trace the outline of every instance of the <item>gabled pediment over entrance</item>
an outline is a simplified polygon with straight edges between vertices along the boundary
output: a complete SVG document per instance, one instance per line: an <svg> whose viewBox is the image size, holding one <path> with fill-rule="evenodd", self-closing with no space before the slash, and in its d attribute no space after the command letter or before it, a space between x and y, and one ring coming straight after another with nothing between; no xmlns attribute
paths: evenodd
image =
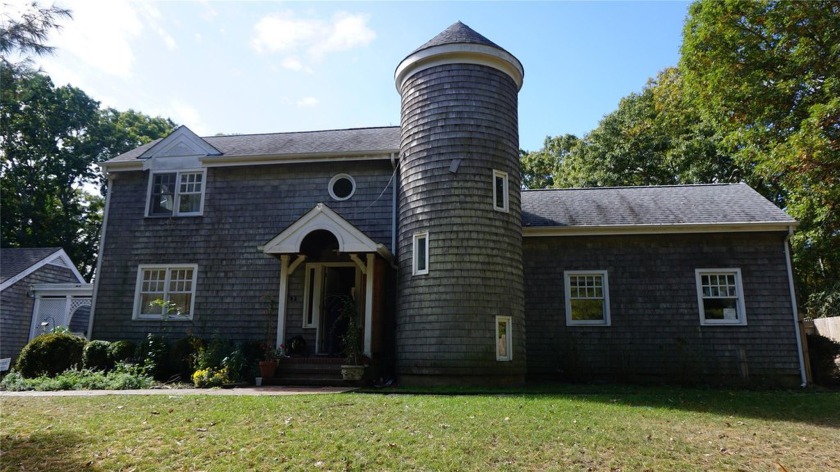
<svg viewBox="0 0 840 472"><path fill-rule="evenodd" d="M381 253L384 248L381 244L376 243L346 220L322 203L318 203L315 207L263 246L263 252L267 254L300 254L302 240L313 231L324 230L328 231L334 235L338 242L338 251L348 253Z"/></svg>

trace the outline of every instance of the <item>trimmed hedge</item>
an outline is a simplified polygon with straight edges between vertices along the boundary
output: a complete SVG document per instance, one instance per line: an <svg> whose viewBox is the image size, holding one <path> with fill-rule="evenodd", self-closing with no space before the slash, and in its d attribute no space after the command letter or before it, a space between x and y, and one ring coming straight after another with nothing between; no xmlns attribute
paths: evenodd
<svg viewBox="0 0 840 472"><path fill-rule="evenodd" d="M94 340L87 343L83 351L82 359L84 368L104 371L108 371L114 366L115 362L110 356L110 342L101 340Z"/></svg>
<svg viewBox="0 0 840 472"><path fill-rule="evenodd" d="M48 333L36 337L23 348L16 362L16 369L24 378L33 378L44 375L54 377L58 374L75 366L80 366L82 362L82 356L86 341L83 337L65 333Z"/></svg>

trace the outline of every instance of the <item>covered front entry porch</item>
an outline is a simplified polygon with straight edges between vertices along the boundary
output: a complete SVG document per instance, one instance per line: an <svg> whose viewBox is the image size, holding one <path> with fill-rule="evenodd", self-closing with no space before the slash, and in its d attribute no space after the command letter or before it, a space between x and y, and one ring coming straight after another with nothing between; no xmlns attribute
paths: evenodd
<svg viewBox="0 0 840 472"><path fill-rule="evenodd" d="M323 383L326 372L332 372L343 362L345 342L350 326L358 327L359 346L372 370L387 370L393 358L393 301L388 301L388 285L392 280L392 256L385 246L374 241L324 204L320 203L265 245L263 251L278 258L280 274L277 314L276 344L285 346L291 358L281 359L279 383ZM353 307L356 315L352 324L347 314L349 305Z"/></svg>

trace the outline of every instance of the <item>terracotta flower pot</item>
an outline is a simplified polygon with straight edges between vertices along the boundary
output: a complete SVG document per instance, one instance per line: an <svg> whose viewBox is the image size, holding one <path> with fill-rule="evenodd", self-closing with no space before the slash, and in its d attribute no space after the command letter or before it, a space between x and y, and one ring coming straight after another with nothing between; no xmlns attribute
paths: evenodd
<svg viewBox="0 0 840 472"><path fill-rule="evenodd" d="M259 366L261 377L264 379L269 379L274 378L275 374L278 364L276 360L272 360L268 361L260 361Z"/></svg>

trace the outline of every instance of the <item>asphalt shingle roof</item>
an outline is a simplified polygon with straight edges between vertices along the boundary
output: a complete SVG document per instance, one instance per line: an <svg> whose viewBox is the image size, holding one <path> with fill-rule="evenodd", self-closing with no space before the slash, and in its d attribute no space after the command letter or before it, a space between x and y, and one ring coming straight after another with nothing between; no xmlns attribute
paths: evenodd
<svg viewBox="0 0 840 472"><path fill-rule="evenodd" d="M22 272L33 265L47 257L62 249L57 247L50 248L4 248L0 249L0 284Z"/></svg>
<svg viewBox="0 0 840 472"><path fill-rule="evenodd" d="M344 153L377 153L396 152L400 145L400 128L396 126L386 127L364 128L318 131L213 136L201 138L227 157L241 157ZM114 158L107 162L123 162L135 160L160 140L156 140Z"/></svg>
<svg viewBox="0 0 840 472"><path fill-rule="evenodd" d="M490 46L498 49L505 50L499 46L460 21L450 25L450 26L442 32L412 52L412 54L422 50L437 46L448 44L478 44Z"/></svg>
<svg viewBox="0 0 840 472"><path fill-rule="evenodd" d="M746 184L713 184L709 185L693 185L535 190L522 192L522 228L533 227L619 226L747 223L775 223L792 224L796 221Z"/></svg>

